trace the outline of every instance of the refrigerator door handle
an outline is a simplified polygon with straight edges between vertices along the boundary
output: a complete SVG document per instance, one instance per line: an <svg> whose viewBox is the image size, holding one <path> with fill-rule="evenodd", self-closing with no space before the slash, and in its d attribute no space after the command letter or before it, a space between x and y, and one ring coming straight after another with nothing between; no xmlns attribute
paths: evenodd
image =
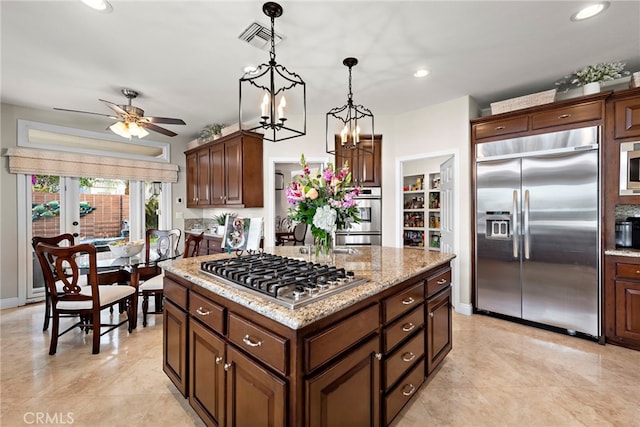
<svg viewBox="0 0 640 427"><path fill-rule="evenodd" d="M517 190L513 190L513 204L512 213L513 217L512 222L513 226L512 231L513 258L519 258L518 249L519 244L518 239L518 213L517 199L518 197Z"/></svg>
<svg viewBox="0 0 640 427"><path fill-rule="evenodd" d="M530 240L529 217L529 204L530 195L529 190L525 190L524 207L524 218L523 223L524 233L524 259L530 259Z"/></svg>

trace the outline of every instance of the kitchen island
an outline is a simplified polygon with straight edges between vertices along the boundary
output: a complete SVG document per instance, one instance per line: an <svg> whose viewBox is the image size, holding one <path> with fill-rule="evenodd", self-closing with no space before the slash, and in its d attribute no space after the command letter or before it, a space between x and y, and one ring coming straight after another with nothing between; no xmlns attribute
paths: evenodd
<svg viewBox="0 0 640 427"><path fill-rule="evenodd" d="M388 425L444 358L451 348L451 261L456 255L420 250L365 246L352 253L337 253L330 263L368 281L294 310L245 290L235 288L199 271L201 262L235 255L220 254L174 261L165 263L164 370L207 425L284 425L299 426L330 425L369 426ZM267 252L292 258L313 259L296 247L268 248Z"/></svg>

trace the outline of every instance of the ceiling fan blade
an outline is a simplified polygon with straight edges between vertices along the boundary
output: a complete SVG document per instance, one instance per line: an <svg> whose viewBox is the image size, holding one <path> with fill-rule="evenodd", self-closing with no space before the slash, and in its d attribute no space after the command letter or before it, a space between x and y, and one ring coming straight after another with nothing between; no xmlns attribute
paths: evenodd
<svg viewBox="0 0 640 427"><path fill-rule="evenodd" d="M98 100L102 102L106 105L120 115L125 116L127 115L127 112L120 106L112 102L101 99Z"/></svg>
<svg viewBox="0 0 640 427"><path fill-rule="evenodd" d="M147 122L141 121L139 121L138 124L143 127L149 130L150 130L163 134L167 136L172 137L177 135L178 134L172 131Z"/></svg>
<svg viewBox="0 0 640 427"><path fill-rule="evenodd" d="M56 110L60 111L73 112L80 113L89 114L107 117L114 119L119 119L119 117L107 114L98 113L85 111L68 109L54 107L53 109Z"/></svg>
<svg viewBox="0 0 640 427"><path fill-rule="evenodd" d="M148 117L146 116L141 119L146 121L149 123L174 124L177 125L186 125L186 123L181 119L170 118L160 117Z"/></svg>

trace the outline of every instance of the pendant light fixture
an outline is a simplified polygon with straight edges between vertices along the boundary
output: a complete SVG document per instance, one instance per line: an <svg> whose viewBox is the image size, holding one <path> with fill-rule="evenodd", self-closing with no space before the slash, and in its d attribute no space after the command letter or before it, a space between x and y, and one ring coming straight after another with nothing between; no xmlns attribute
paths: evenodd
<svg viewBox="0 0 640 427"><path fill-rule="evenodd" d="M371 111L365 107L361 105L354 104L352 90L352 68L358 64L358 59L351 57L343 59L343 63L349 70L349 80L347 104L331 109L326 115L326 152L332 154L346 150L355 150L364 151L368 153L373 153L373 146L371 140L374 134L374 117Z"/></svg>
<svg viewBox="0 0 640 427"><path fill-rule="evenodd" d="M270 59L268 63L262 64L255 69L246 71L239 81L240 90L239 101L239 123L240 129L252 131L265 131L264 140L276 142L306 135L306 84L298 74L290 72L283 66L276 63L274 20L282 15L283 9L278 3L268 2L263 5L263 12L271 19ZM249 120L248 124L244 123L245 118ZM257 117L257 123L253 120Z"/></svg>

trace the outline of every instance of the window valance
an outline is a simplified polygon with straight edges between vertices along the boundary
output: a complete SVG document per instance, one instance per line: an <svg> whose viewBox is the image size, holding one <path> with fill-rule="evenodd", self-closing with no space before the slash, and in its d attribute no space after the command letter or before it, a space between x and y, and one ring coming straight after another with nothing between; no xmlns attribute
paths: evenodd
<svg viewBox="0 0 640 427"><path fill-rule="evenodd" d="M15 147L7 149L5 154L9 159L9 173L68 176L73 177L92 177L108 179L123 179L177 183L179 166L173 164L104 156L96 156L58 151Z"/></svg>

